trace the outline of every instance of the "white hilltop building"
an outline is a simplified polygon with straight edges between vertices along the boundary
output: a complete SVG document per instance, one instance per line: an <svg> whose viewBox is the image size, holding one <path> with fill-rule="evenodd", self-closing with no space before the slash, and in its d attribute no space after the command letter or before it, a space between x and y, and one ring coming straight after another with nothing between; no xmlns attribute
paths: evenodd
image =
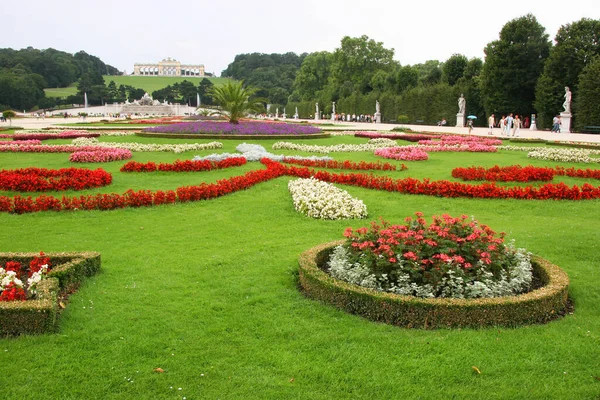
<svg viewBox="0 0 600 400"><path fill-rule="evenodd" d="M157 63L135 63L133 75L136 76L160 76L183 77L187 76L192 77L205 77L205 68L203 64L189 65L185 65L175 59L167 58Z"/></svg>

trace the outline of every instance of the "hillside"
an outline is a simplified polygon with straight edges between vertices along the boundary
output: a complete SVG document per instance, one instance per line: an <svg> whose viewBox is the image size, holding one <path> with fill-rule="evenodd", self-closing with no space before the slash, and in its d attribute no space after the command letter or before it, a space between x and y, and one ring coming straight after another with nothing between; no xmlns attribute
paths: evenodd
<svg viewBox="0 0 600 400"><path fill-rule="evenodd" d="M204 78L198 77L174 77L152 76L133 76L129 75L121 76L107 76L103 76L106 85L108 85L111 80L114 81L117 86L122 85L127 85L142 89L151 94L153 91L158 90L170 85L187 80L197 85ZM51 89L44 89L47 97L66 97L70 95L75 95L77 91L76 84L74 84L66 88ZM223 85L229 78L206 77L215 85Z"/></svg>

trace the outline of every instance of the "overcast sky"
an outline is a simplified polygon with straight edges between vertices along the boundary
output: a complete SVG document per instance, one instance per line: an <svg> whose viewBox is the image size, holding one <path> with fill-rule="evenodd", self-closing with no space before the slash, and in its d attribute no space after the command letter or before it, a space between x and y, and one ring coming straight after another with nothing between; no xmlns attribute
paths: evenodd
<svg viewBox="0 0 600 400"><path fill-rule="evenodd" d="M455 53L484 59L483 48L491 41L496 40L503 25L512 19L531 12L545 28L552 40L560 26L584 18L600 19L598 0L571 0L567 1L543 0L508 0L493 2L482 0L449 1L353 0L259 1L237 0L210 1L106 0L101 1L77 0L19 0L3 8L0 23L0 47L18 49L30 46L42 49L50 47L71 53L83 50L102 59L106 63L131 73L135 62L155 63L169 56L186 64L204 64L206 71L220 75L237 54L254 52L267 53L334 51L344 36L358 37L364 34L395 51L395 58L403 65L420 63L432 59L444 61Z"/></svg>

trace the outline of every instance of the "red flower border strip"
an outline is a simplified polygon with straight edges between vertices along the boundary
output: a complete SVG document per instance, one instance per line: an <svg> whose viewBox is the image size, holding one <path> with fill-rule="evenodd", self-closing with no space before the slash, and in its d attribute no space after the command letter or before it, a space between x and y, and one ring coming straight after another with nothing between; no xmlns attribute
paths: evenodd
<svg viewBox="0 0 600 400"><path fill-rule="evenodd" d="M443 180L435 181L407 178L395 180L389 177L358 173L338 174L314 170L304 167L284 166L280 163L266 159L260 161L268 168L248 172L243 175L221 180L211 184L203 183L199 185L181 187L173 191L130 190L122 194L102 194L74 197L64 196L60 199L50 196L42 195L36 198L16 196L12 197L0 196L0 212L21 213L44 211L79 210L108 210L129 207L137 207L188 202L215 198L237 191L247 189L257 184L286 175L307 178L312 176L323 181L391 192L452 198L456 197L473 198L560 200L584 200L600 198L600 188L586 183L580 187L576 185L570 187L564 183L546 184L538 188L532 186L520 187L510 187L496 186L494 182L475 185Z"/></svg>
<svg viewBox="0 0 600 400"><path fill-rule="evenodd" d="M554 168L546 167L536 167L531 165L523 167L519 165L502 167L497 165L490 168L478 167L458 168L452 169L452 177L459 178L465 180L515 182L544 181L552 181L555 175L582 178L600 179L600 170L567 168L559 166Z"/></svg>
<svg viewBox="0 0 600 400"><path fill-rule="evenodd" d="M109 185L112 181L112 175L102 169L91 170L78 168L67 168L55 170L42 168L25 168L27 169L5 170L0 170L0 189L5 190L23 192L59 191L72 190L81 190Z"/></svg>
<svg viewBox="0 0 600 400"><path fill-rule="evenodd" d="M376 162L366 162L362 161L358 163L347 160L343 161L329 160L309 160L284 157L283 162L289 164L294 164L309 167L313 167L334 169L357 170L384 170L395 171L399 168L400 171L407 170L408 168L404 163L400 167L386 162L384 163L378 161Z"/></svg>
<svg viewBox="0 0 600 400"><path fill-rule="evenodd" d="M193 172L208 171L217 169L221 169L239 166L246 164L247 162L246 157L233 157L220 161L196 160L184 160L186 161L177 160L172 163L161 163L157 164L153 162L143 163L131 161L123 165L120 170L122 172L153 172L157 171L178 172Z"/></svg>

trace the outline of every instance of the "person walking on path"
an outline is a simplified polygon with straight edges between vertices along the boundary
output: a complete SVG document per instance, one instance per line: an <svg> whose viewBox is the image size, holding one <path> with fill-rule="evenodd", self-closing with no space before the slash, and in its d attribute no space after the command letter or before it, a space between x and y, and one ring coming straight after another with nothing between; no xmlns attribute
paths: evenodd
<svg viewBox="0 0 600 400"><path fill-rule="evenodd" d="M520 128L522 123L520 119L519 115L516 115L514 121L513 120L514 124L513 132L512 136L517 138L520 131Z"/></svg>
<svg viewBox="0 0 600 400"><path fill-rule="evenodd" d="M510 113L506 120L506 124L505 133L507 137L510 136L510 132L513 126L513 122L514 120L513 115L514 114Z"/></svg>
<svg viewBox="0 0 600 400"><path fill-rule="evenodd" d="M489 129L488 133L489 135L493 135L493 129L496 123L494 114L490 114L492 115L488 118L488 123Z"/></svg>
<svg viewBox="0 0 600 400"><path fill-rule="evenodd" d="M500 134L501 136L505 134L504 133L506 126L506 117L503 115L501 119L499 124L500 130Z"/></svg>

